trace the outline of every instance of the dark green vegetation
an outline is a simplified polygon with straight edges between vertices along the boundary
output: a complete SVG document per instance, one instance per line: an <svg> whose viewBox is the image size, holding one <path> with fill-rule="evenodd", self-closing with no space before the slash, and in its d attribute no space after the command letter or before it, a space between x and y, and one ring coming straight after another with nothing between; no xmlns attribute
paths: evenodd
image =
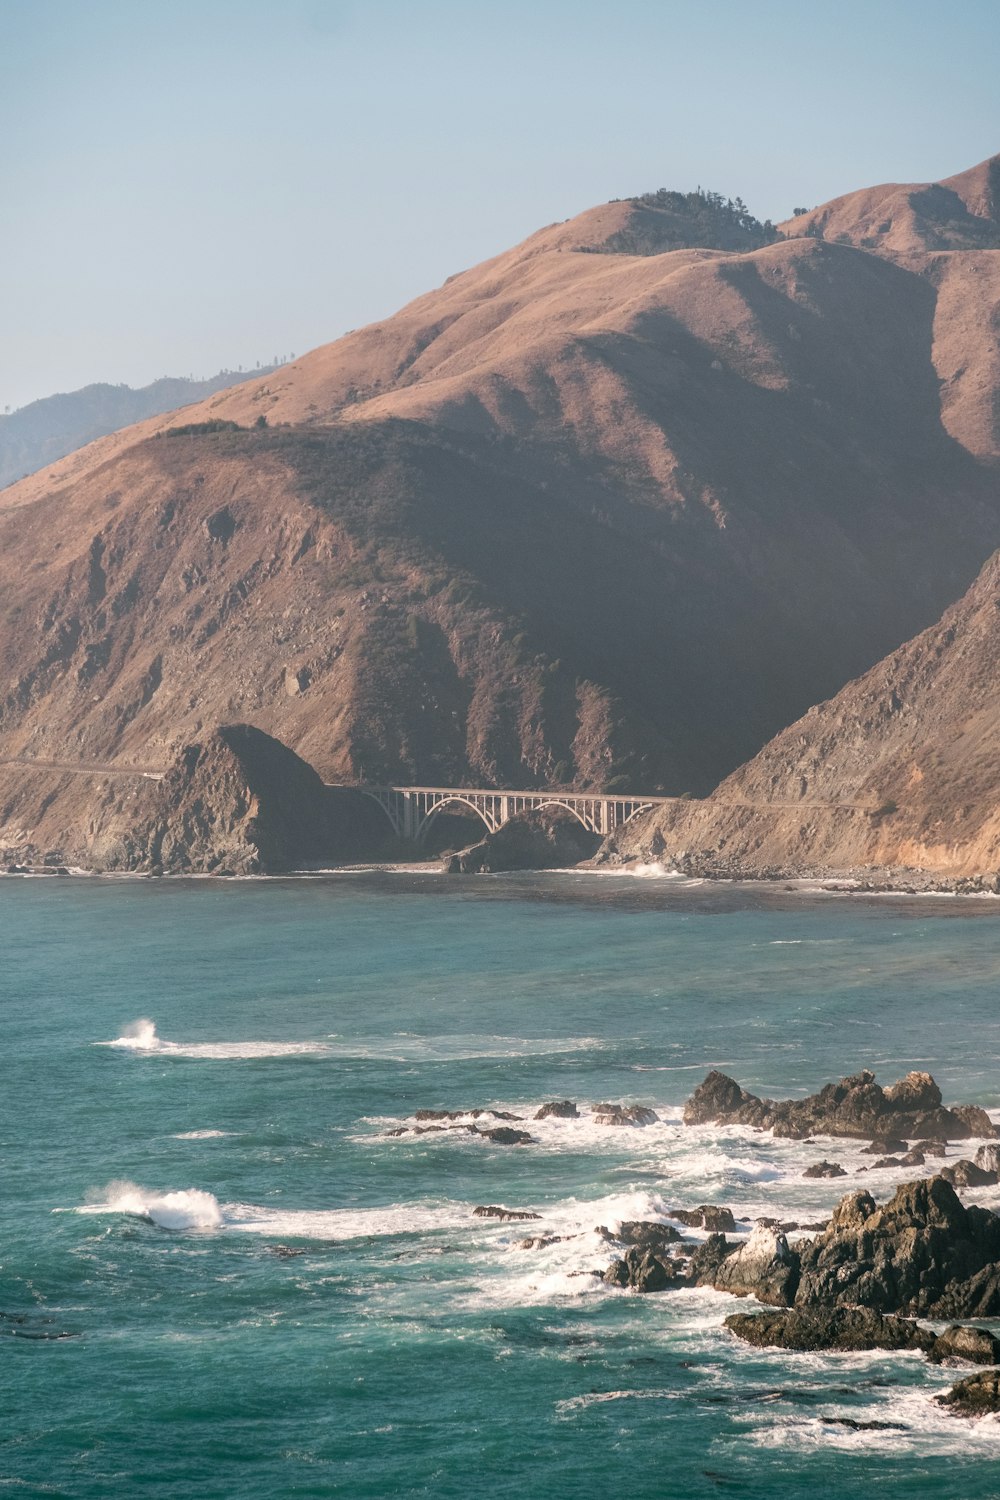
<svg viewBox="0 0 1000 1500"><path fill-rule="evenodd" d="M640 255L657 254L691 244L720 250L745 252L761 248L784 237L770 220L761 221L754 216L740 197L734 199L700 187L692 192L684 193L663 188L625 200L639 208L653 211L651 218L635 218L629 228L612 235L601 248L601 252Z"/></svg>

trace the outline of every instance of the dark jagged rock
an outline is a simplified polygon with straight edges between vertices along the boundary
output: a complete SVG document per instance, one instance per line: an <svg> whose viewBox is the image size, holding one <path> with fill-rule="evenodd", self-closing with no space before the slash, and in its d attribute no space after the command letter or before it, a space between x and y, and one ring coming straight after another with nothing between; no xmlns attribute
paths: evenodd
<svg viewBox="0 0 1000 1500"><path fill-rule="evenodd" d="M777 1136L800 1140L818 1134L877 1140L891 1134L894 1138L959 1140L975 1136L995 1136L997 1131L984 1111L975 1106L941 1107L939 1089L929 1074L913 1071L886 1090L877 1084L873 1072L863 1070L804 1099L780 1101L758 1098L718 1071L710 1072L685 1105L684 1118L686 1124L733 1123L771 1131Z"/></svg>
<svg viewBox="0 0 1000 1500"><path fill-rule="evenodd" d="M713 1286L718 1269L726 1260L732 1249L723 1233L711 1233L707 1240L693 1250L688 1261L688 1276L690 1284L698 1286Z"/></svg>
<svg viewBox="0 0 1000 1500"><path fill-rule="evenodd" d="M939 1175L956 1187L994 1186L998 1180L998 1172L979 1166L973 1161L963 1158L950 1165L941 1168Z"/></svg>
<svg viewBox="0 0 1000 1500"><path fill-rule="evenodd" d="M824 1415L819 1418L826 1425L840 1426L853 1431L909 1431L905 1424L875 1419L866 1420L842 1416L828 1416Z"/></svg>
<svg viewBox="0 0 1000 1500"><path fill-rule="evenodd" d="M1000 1369L991 1369L978 1372L956 1383L949 1392L934 1398L954 1415L975 1418L1000 1412Z"/></svg>
<svg viewBox="0 0 1000 1500"><path fill-rule="evenodd" d="M501 1145L514 1146L528 1145L534 1143L534 1138L527 1132L514 1129L508 1126L501 1126L490 1129L479 1129L472 1127L473 1131L492 1143Z"/></svg>
<svg viewBox="0 0 1000 1500"><path fill-rule="evenodd" d="M684 1279L675 1265L649 1250L637 1246L628 1250L623 1258L613 1262L603 1274L603 1279L606 1284L630 1289L643 1293L662 1291L683 1283Z"/></svg>
<svg viewBox="0 0 1000 1500"><path fill-rule="evenodd" d="M539 1220L541 1216L537 1212L526 1210L515 1210L496 1205L480 1205L473 1208L473 1216L481 1218L487 1218L505 1221Z"/></svg>
<svg viewBox="0 0 1000 1500"><path fill-rule="evenodd" d="M806 1168L803 1173L804 1178L817 1179L843 1177L847 1175L845 1170L840 1164L831 1162L825 1159Z"/></svg>
<svg viewBox="0 0 1000 1500"><path fill-rule="evenodd" d="M906 1153L909 1144L901 1138L887 1136L873 1139L871 1144L861 1149L860 1154L880 1157L888 1155L898 1155Z"/></svg>
<svg viewBox="0 0 1000 1500"><path fill-rule="evenodd" d="M668 1217L689 1227L704 1229L712 1233L735 1232L736 1222L730 1209L713 1205L701 1205L692 1210L672 1208L667 1211Z"/></svg>
<svg viewBox="0 0 1000 1500"><path fill-rule="evenodd" d="M798 1307L856 1304L888 1313L900 1312L939 1317L986 1317L1000 1315L1000 1218L980 1207L964 1207L950 1183L938 1177L902 1185L889 1202L879 1209L868 1192L853 1192L841 1201L824 1233L797 1246L801 1272L795 1302Z"/></svg>
<svg viewBox="0 0 1000 1500"><path fill-rule="evenodd" d="M997 1128L986 1111L979 1106L969 1105L956 1105L950 1111L967 1125L967 1137L981 1137L992 1138L998 1136Z"/></svg>
<svg viewBox="0 0 1000 1500"><path fill-rule="evenodd" d="M757 1223L746 1241L723 1260L717 1269L712 1283L717 1290L728 1291L738 1296L755 1296L759 1301L782 1307L792 1306L799 1280L799 1256L789 1248L784 1232L762 1223Z"/></svg>
<svg viewBox="0 0 1000 1500"><path fill-rule="evenodd" d="M984 1170L1000 1174L1000 1143L990 1142L979 1147L976 1152L974 1160L976 1165Z"/></svg>
<svg viewBox="0 0 1000 1500"><path fill-rule="evenodd" d="M566 1237L558 1235L529 1237L522 1240L518 1243L518 1249L541 1249L555 1243L560 1243Z"/></svg>
<svg viewBox="0 0 1000 1500"><path fill-rule="evenodd" d="M1000 1363L1000 1340L986 1329L953 1324L936 1338L929 1352L931 1360L939 1363L948 1358L955 1358L982 1365L995 1365Z"/></svg>
<svg viewBox="0 0 1000 1500"><path fill-rule="evenodd" d="M501 1121L520 1122L524 1117L508 1112L481 1108L469 1109L441 1110L422 1108L416 1111L414 1117L417 1121L455 1121L467 1118L477 1119L487 1116Z"/></svg>
<svg viewBox="0 0 1000 1500"><path fill-rule="evenodd" d="M667 1247L680 1241L681 1237L678 1231L669 1225L654 1221L623 1221L619 1226L617 1233L613 1233L604 1226L598 1226L595 1231L603 1238L657 1253L665 1251Z"/></svg>
<svg viewBox="0 0 1000 1500"><path fill-rule="evenodd" d="M640 1106L627 1106L603 1102L595 1105L593 1111L593 1118L595 1123L617 1126L644 1126L658 1122L658 1117L652 1109Z"/></svg>
<svg viewBox="0 0 1000 1500"><path fill-rule="evenodd" d="M573 1119L579 1118L579 1110L574 1102L567 1100L551 1101L544 1104L538 1109L533 1117L536 1121L548 1118Z"/></svg>
<svg viewBox="0 0 1000 1500"><path fill-rule="evenodd" d="M919 1349L927 1354L935 1345L935 1335L909 1319L884 1315L865 1307L844 1306L832 1308L803 1309L797 1308L753 1314L732 1314L725 1319L724 1326L744 1341L759 1347L776 1347L798 1351L859 1351L876 1349L897 1350Z"/></svg>

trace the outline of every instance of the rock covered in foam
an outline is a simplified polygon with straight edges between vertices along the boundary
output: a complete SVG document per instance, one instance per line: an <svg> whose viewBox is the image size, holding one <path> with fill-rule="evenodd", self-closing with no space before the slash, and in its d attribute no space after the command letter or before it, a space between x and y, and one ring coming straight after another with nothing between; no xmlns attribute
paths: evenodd
<svg viewBox="0 0 1000 1500"><path fill-rule="evenodd" d="M573 1119L579 1118L579 1110L575 1103L569 1100L550 1101L542 1105L536 1112L533 1118L538 1121L548 1118Z"/></svg>
<svg viewBox="0 0 1000 1500"><path fill-rule="evenodd" d="M593 1119L595 1123L616 1126L645 1126L658 1122L658 1116L651 1108L636 1105L628 1106L603 1102L595 1105L593 1111Z"/></svg>

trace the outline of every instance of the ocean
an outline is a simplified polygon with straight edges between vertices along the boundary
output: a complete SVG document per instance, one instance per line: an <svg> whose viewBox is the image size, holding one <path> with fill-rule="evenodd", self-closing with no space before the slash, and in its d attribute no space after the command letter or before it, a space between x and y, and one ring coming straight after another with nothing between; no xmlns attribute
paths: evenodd
<svg viewBox="0 0 1000 1500"><path fill-rule="evenodd" d="M1000 904L992 900L842 896L591 873L470 877L374 872L246 882L20 878L0 881L0 988L4 1064L0 1108L0 1488L14 1495L209 1500L219 1497L544 1497L548 1499L799 1496L1000 1496L1000 1421L950 1419L932 1399L966 1371L933 1367L916 1354L798 1355L749 1349L721 1328L725 1315L748 1305L708 1290L642 1296L606 1287L597 1275L616 1253L596 1229L708 1202L730 1207L745 1231L754 1217L823 1219L845 1190L865 1184L881 1199L915 1170L859 1177L861 1142L794 1143L732 1127L685 1128L681 1106L710 1067L765 1095L799 1095L866 1065L888 1083L912 1067L932 1071L947 1099L1000 1109ZM524 1117L533 1144L505 1147L464 1129L415 1132L417 1109L504 1111ZM590 1106L603 1100L651 1106L659 1122L640 1128L597 1124ZM826 1155L848 1168L844 1180L803 1180L804 1165ZM503 1205L541 1216L511 1223L473 1216L476 1205ZM575 1100L579 1119L531 1119L544 1101ZM1000 1188L967 1195L1000 1210ZM889 1424L856 1431L844 1419Z"/></svg>

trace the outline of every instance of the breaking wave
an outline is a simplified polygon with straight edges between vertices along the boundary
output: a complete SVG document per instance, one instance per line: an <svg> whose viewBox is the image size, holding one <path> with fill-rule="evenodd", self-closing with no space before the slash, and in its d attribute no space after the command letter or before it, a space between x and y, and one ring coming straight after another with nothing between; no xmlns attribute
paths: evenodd
<svg viewBox="0 0 1000 1500"><path fill-rule="evenodd" d="M193 1188L158 1194L127 1180L117 1180L108 1184L101 1197L79 1207L76 1211L83 1214L119 1213L141 1218L164 1229L209 1231L222 1228L224 1212L213 1193Z"/></svg>
<svg viewBox="0 0 1000 1500"><path fill-rule="evenodd" d="M140 1018L125 1026L120 1036L112 1040L94 1044L143 1055L218 1060L237 1060L289 1056L323 1055L331 1051L324 1042L289 1042L254 1040L232 1042L180 1043L161 1038L157 1033L155 1024L150 1018Z"/></svg>

